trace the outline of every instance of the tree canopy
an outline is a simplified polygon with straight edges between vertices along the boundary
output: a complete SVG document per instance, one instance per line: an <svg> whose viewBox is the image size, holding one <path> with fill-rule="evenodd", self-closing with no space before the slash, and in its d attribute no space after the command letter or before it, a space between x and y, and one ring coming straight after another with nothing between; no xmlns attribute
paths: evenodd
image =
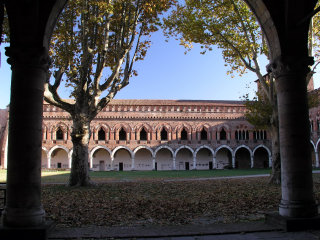
<svg viewBox="0 0 320 240"><path fill-rule="evenodd" d="M149 37L151 33L157 31L161 23L159 15L169 9L174 0L163 0L159 1L143 0L137 0L133 1L125 0L77 0L70 1L62 13L57 23L56 29L52 37L50 52L52 59L52 65L51 72L53 77L45 86L45 97L47 101L70 112L73 111L73 105L69 102L63 100L59 95L57 90L63 81L67 87L71 87L71 97L75 99L85 98L91 110L90 115L95 116L115 95L120 89L128 85L130 77L137 74L133 67L133 63L140 60L143 60L151 43ZM107 93L103 97L103 91Z"/></svg>

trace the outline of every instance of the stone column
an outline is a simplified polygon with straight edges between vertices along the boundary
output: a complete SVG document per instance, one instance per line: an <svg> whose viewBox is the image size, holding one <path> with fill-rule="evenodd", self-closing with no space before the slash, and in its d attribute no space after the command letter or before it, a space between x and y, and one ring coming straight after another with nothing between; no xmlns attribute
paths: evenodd
<svg viewBox="0 0 320 240"><path fill-rule="evenodd" d="M319 152L317 151L315 152L316 164L317 169L319 166Z"/></svg>
<svg viewBox="0 0 320 240"><path fill-rule="evenodd" d="M271 70L276 78L276 85L278 102L279 122L281 165L281 171L282 183L281 181L282 197L279 209L279 214L284 217L296 218L313 217L318 214L317 207L314 198L313 190L312 167L311 152L305 149L309 149L310 141L310 130L307 98L306 75L309 70L308 65L313 64L313 59L308 57L300 56L293 57L287 56L287 58L279 58L269 65L269 70Z"/></svg>
<svg viewBox="0 0 320 240"><path fill-rule="evenodd" d="M232 155L232 168L235 168L235 157L236 156Z"/></svg>
<svg viewBox="0 0 320 240"><path fill-rule="evenodd" d="M216 156L213 156L213 161L212 159L213 163L213 169L217 169L217 167Z"/></svg>
<svg viewBox="0 0 320 240"><path fill-rule="evenodd" d="M152 156L152 170L156 170L155 167L155 158L156 157Z"/></svg>
<svg viewBox="0 0 320 240"><path fill-rule="evenodd" d="M132 156L132 165L131 170L135 170L135 156Z"/></svg>
<svg viewBox="0 0 320 240"><path fill-rule="evenodd" d="M174 155L173 158L173 170L176 170L176 159Z"/></svg>
<svg viewBox="0 0 320 240"><path fill-rule="evenodd" d="M193 160L193 170L196 170L198 168L196 167L197 161L196 156L194 153Z"/></svg>
<svg viewBox="0 0 320 240"><path fill-rule="evenodd" d="M39 226L45 223L45 212L41 203L41 157L42 135L43 99L44 84L47 74L49 59L46 48L15 48L11 47L6 49L6 55L9 57L8 62L11 66L12 71L11 90L8 141L8 161L7 184L7 200L5 208L2 215L3 225L9 227L28 227ZM32 141L24 141L27 139L32 139Z"/></svg>
<svg viewBox="0 0 320 240"><path fill-rule="evenodd" d="M273 167L272 166L272 155L270 155L269 158L269 168Z"/></svg>
<svg viewBox="0 0 320 240"><path fill-rule="evenodd" d="M47 165L48 163L48 168L51 168L51 156L52 155L48 156Z"/></svg>
<svg viewBox="0 0 320 240"><path fill-rule="evenodd" d="M255 156L251 155L251 168L254 168L254 157Z"/></svg>

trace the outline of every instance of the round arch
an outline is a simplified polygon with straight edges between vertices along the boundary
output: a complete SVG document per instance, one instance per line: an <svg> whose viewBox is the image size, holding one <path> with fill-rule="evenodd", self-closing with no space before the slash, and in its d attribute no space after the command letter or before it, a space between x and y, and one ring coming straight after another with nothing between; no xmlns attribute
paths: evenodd
<svg viewBox="0 0 320 240"><path fill-rule="evenodd" d="M124 149L128 151L129 153L131 158L133 158L134 154L131 149L126 146L119 146L114 149L113 150L111 156L112 159L114 159L114 156L117 151L121 149Z"/></svg>
<svg viewBox="0 0 320 240"><path fill-rule="evenodd" d="M234 150L234 156L235 156L237 151L241 148L244 148L248 150L250 154L250 157L252 157L252 153L253 154L251 149L247 146L243 144L239 146Z"/></svg>
<svg viewBox="0 0 320 240"><path fill-rule="evenodd" d="M263 149L267 151L268 157L268 167L272 167L272 153L269 149L269 148L262 144L261 144L257 146L256 146L252 152L253 159L254 163L253 167L257 168L256 163L257 159L256 158L256 151L260 149ZM260 168L262 167L266 167L263 165L266 165L264 161L262 161L262 164L260 160L261 165Z"/></svg>
<svg viewBox="0 0 320 240"><path fill-rule="evenodd" d="M145 149L149 150L152 156L153 156L154 153L153 152L152 148L151 148L147 146L141 145L143 146L138 146L138 147L134 149L133 153L134 155L135 156L138 150L139 151L141 149Z"/></svg>
<svg viewBox="0 0 320 240"><path fill-rule="evenodd" d="M202 145L195 150L194 157L195 161L194 165L196 166L196 169L198 169L202 170L207 169L211 170L218 167L217 166L214 150L211 147L206 145ZM205 149L211 153L211 155L204 151L200 151Z"/></svg>
<svg viewBox="0 0 320 240"><path fill-rule="evenodd" d="M177 149L176 150L174 153L175 158L176 157L178 152L182 149L186 148L186 149L190 150L193 156L196 156L194 154L194 150L190 147L186 145L182 145L184 146L181 146Z"/></svg>
<svg viewBox="0 0 320 240"><path fill-rule="evenodd" d="M142 145L143 146L138 146L138 147L134 149L133 154L134 152L134 161L133 159L134 169L137 170L143 170L145 171L152 170L155 168L154 164L155 166L153 155L153 151L150 147ZM149 151L149 155L148 153Z"/></svg>
<svg viewBox="0 0 320 240"><path fill-rule="evenodd" d="M107 150L105 151L109 152L109 153L111 157L112 151L108 148L104 146L100 145L95 147L90 151L90 159L92 159L93 155L97 150L102 149Z"/></svg>
<svg viewBox="0 0 320 240"><path fill-rule="evenodd" d="M215 151L215 154L220 150L223 148L225 148L229 150L233 157L234 153L233 155L234 152L231 147L230 147L227 145L223 145L219 146Z"/></svg>
<svg viewBox="0 0 320 240"><path fill-rule="evenodd" d="M219 169L225 169L225 168L229 169L233 168L234 164L234 154L232 148L227 145L220 145L215 151L214 156L216 164L216 168Z"/></svg>
<svg viewBox="0 0 320 240"><path fill-rule="evenodd" d="M71 151L67 148L66 147L61 145L58 145L51 148L48 154L48 167L51 168L51 167L56 168L71 168L71 161L72 149ZM54 151L60 149L64 150L67 156L65 157L67 158L66 160L62 153L62 156L61 153L58 153L58 156L56 156L57 159L53 159L56 158L53 156L52 156Z"/></svg>
<svg viewBox="0 0 320 240"><path fill-rule="evenodd" d="M90 168L95 171L102 171L111 170L111 157L112 151L108 148L104 146L100 145L99 145L95 147L90 151L89 164L90 162ZM98 150L100 150L101 149L105 150L109 153L109 157L104 154L103 153L99 154ZM98 156L94 156L97 155L94 153L98 152L99 155Z"/></svg>
<svg viewBox="0 0 320 240"><path fill-rule="evenodd" d="M253 161L253 156L252 151L248 146L244 145L241 145L237 147L234 152L234 163L236 164L232 164L237 168L252 168L254 164ZM246 152L241 150L241 149L245 149L249 152L249 156L246 155ZM237 154L238 150L240 152Z"/></svg>
<svg viewBox="0 0 320 240"><path fill-rule="evenodd" d="M175 156L175 154L172 148L171 148L167 146L160 146L157 148L156 149L154 152L154 156L152 157L156 157L157 152L162 149L167 149L171 152L173 157Z"/></svg>
<svg viewBox="0 0 320 240"><path fill-rule="evenodd" d="M215 155L215 151L213 149L206 145L203 145L201 146L196 149L194 155L195 153L195 157L199 151L200 150L204 148L209 149L207 150L211 151L212 155L214 156Z"/></svg>
<svg viewBox="0 0 320 240"><path fill-rule="evenodd" d="M48 156L50 156L50 158L54 150L55 151L56 149L60 149L59 148L64 150L68 153L66 154L69 154L70 150L64 146L62 145L57 145L53 147L49 150L49 152Z"/></svg>

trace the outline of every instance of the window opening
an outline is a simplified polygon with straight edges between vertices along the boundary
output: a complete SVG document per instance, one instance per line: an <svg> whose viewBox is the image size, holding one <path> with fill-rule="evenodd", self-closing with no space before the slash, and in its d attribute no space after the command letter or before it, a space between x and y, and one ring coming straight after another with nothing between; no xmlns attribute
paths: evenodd
<svg viewBox="0 0 320 240"><path fill-rule="evenodd" d="M220 132L220 140L226 140L226 132L223 127L222 130Z"/></svg>
<svg viewBox="0 0 320 240"><path fill-rule="evenodd" d="M100 130L98 132L98 140L106 140L105 137L105 132L101 127Z"/></svg>
<svg viewBox="0 0 320 240"><path fill-rule="evenodd" d="M167 131L163 128L161 132L161 140L167 140Z"/></svg>
<svg viewBox="0 0 320 240"><path fill-rule="evenodd" d="M63 132L60 127L59 127L56 132L56 140L63 140Z"/></svg>
<svg viewBox="0 0 320 240"><path fill-rule="evenodd" d="M122 127L119 132L119 140L126 140L126 132Z"/></svg>
<svg viewBox="0 0 320 240"><path fill-rule="evenodd" d="M202 141L203 140L207 140L208 136L207 135L207 131L204 129L202 129L200 136Z"/></svg>
<svg viewBox="0 0 320 240"><path fill-rule="evenodd" d="M140 132L140 140L147 140L147 133L145 129L143 127L142 130Z"/></svg>
<svg viewBox="0 0 320 240"><path fill-rule="evenodd" d="M181 132L181 140L188 140L188 135L187 137L188 134L186 130L184 128Z"/></svg>

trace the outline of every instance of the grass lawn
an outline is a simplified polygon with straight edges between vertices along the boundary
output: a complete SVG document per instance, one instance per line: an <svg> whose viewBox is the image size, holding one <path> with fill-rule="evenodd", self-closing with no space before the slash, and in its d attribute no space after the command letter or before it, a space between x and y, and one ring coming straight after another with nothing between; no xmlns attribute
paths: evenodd
<svg viewBox="0 0 320 240"><path fill-rule="evenodd" d="M99 182L118 181L141 180L161 180L166 179L189 178L207 178L227 176L253 175L262 174L270 174L271 169L234 169L230 170L206 170L184 171L126 171L121 172L117 171L101 172L90 172L90 176L93 181ZM66 183L69 177L70 171L58 171L42 170L42 183ZM6 170L0 170L0 182L6 182Z"/></svg>

